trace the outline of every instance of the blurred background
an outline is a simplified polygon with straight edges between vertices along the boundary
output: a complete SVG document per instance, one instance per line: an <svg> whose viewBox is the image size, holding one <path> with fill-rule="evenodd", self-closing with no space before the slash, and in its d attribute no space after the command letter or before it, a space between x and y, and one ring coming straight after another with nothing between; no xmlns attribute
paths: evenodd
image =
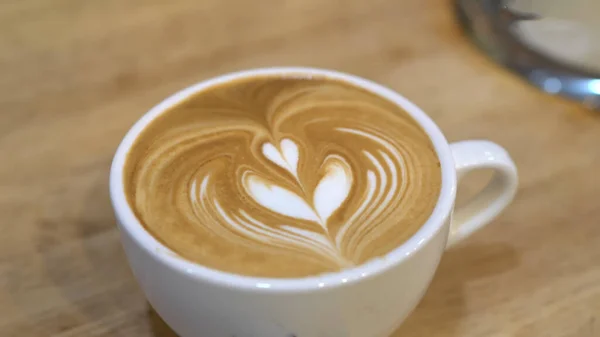
<svg viewBox="0 0 600 337"><path fill-rule="evenodd" d="M497 61L548 93L562 95L579 101L591 108L600 109L600 21L597 16L600 11L600 2L593 0L459 0L457 13L461 21L476 43L487 53Z"/></svg>
<svg viewBox="0 0 600 337"><path fill-rule="evenodd" d="M598 1L524 0L509 4L498 1L470 0L291 0L272 1L214 0L1 0L0 9L0 337L143 336L175 336L150 307L132 277L122 252L108 194L108 173L113 153L130 126L147 110L172 93L211 76L252 67L296 65L330 68L362 76L389 86L417 104L437 122L450 141L484 137L506 146L520 169L521 187L513 204L495 222L447 253L423 301L394 337L600 337L600 178L600 123L596 108L598 61ZM461 184L461 198L476 192L486 179L484 174ZM573 82L588 91L570 89Z"/></svg>

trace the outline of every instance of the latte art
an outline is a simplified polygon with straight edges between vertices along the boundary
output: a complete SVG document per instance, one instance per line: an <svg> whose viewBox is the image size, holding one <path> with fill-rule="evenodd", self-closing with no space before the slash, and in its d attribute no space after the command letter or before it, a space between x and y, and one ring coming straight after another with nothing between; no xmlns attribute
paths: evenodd
<svg viewBox="0 0 600 337"><path fill-rule="evenodd" d="M125 176L129 201L143 225L159 240L183 257L212 268L246 275L276 277L300 277L352 267L389 252L410 237L429 217L437 200L441 177L438 160L427 136L406 112L382 98L347 84L331 80L271 77L256 77L206 89L161 115L144 130L129 154Z"/></svg>
<svg viewBox="0 0 600 337"><path fill-rule="evenodd" d="M294 141L287 139L282 140L278 150L272 143L265 143L262 147L262 154L269 160L288 171L296 181L296 187L305 196L301 196L292 190L280 186L250 169L241 173L241 179L244 192L268 211L294 219L290 224L282 223L277 226L268 225L255 219L242 209L225 212L216 198L212 198L207 194L210 175L203 176L200 186L194 181L190 189L191 202L195 207L195 213L199 222L221 224L252 241L285 249L298 249L307 250L342 266L350 266L360 253L360 238L352 238L361 232L347 232L359 219L364 224L362 232L378 225L374 221L382 210L388 207L394 196L401 198L406 186L405 182L399 184L397 174L404 173L400 152L394 149L391 144L375 136L357 130L338 128L337 132L346 132L373 139L382 145L383 149L378 151L383 160L381 161L368 151L364 151L365 160L369 160L376 169L367 171L367 191L361 200L360 205L333 237L329 230L328 221L332 214L341 207L348 197L353 184L353 173L349 163L343 158L337 155L328 155L321 166L322 174L312 193L312 198L306 192L311 190L303 185L297 174L299 158L298 148ZM307 231L293 226L292 223L299 220L309 221L319 226L318 230ZM215 205L216 213L210 211L205 205Z"/></svg>

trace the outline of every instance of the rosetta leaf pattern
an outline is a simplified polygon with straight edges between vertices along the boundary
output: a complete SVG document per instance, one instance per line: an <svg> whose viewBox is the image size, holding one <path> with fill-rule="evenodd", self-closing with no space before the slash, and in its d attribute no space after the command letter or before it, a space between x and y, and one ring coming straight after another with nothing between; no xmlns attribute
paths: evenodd
<svg viewBox="0 0 600 337"><path fill-rule="evenodd" d="M384 139L366 132L352 129L338 128L337 131L355 135L379 143L384 151L379 151L375 154L367 151L361 152L366 161L371 163L373 169L366 172L366 191L357 207L333 236L329 231L328 223L332 216L349 199L354 181L353 171L347 160L340 155L333 154L326 156L321 166L321 176L310 196L302 196L290 189L279 185L249 169L241 173L242 185L247 195L256 203L269 212L289 218L289 223L282 223L277 226L270 226L251 216L249 211L242 209L226 212L219 201L205 202L208 198L206 188L209 180L206 176L200 184L192 184L192 203L196 205L199 212L209 214L209 204L215 205L218 215L239 234L274 247L296 247L302 250L309 250L334 262L341 266L350 266L363 248L364 243L362 239L369 230L371 224L385 212L394 195L403 194L406 186L399 186L399 177L404 177L405 171L404 162L400 154ZM294 177L298 191L311 191L302 181L297 169L302 159L298 145L291 139L283 138L277 146L269 142L262 144L261 149L265 159L282 168ZM307 221L317 224L322 231L313 231L294 226L294 221Z"/></svg>

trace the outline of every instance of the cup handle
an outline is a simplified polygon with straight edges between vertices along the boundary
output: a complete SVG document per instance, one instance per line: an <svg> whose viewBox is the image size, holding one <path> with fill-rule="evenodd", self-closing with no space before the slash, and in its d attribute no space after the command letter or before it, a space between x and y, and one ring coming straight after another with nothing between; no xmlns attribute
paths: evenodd
<svg viewBox="0 0 600 337"><path fill-rule="evenodd" d="M496 217L510 203L517 191L518 179L517 169L514 163L504 148L490 141L476 140L472 141L463 141L450 144L455 163L456 174L459 181L468 172L479 169L494 169L494 174L488 185L465 205L455 209L454 212L447 246L450 247L486 225Z"/></svg>

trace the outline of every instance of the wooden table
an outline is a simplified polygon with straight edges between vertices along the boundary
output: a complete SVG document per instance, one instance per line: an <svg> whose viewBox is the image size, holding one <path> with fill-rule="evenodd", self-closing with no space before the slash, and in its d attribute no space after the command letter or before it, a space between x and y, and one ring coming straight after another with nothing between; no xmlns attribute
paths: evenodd
<svg viewBox="0 0 600 337"><path fill-rule="evenodd" d="M58 336L174 336L170 330L150 308L131 275L121 249L108 194L108 170L114 150L125 132L140 115L170 93L207 77L243 68L274 65L306 65L337 69L373 79L397 90L426 110L452 140L485 137L504 145L512 154L520 169L521 187L514 204L492 224L446 254L426 298L394 336L405 337L600 337L600 116L563 99L545 95L495 65L468 42L455 22L450 0L288 0L284 1L156 0L4 0L0 6L0 337ZM475 188L472 181L461 192Z"/></svg>

